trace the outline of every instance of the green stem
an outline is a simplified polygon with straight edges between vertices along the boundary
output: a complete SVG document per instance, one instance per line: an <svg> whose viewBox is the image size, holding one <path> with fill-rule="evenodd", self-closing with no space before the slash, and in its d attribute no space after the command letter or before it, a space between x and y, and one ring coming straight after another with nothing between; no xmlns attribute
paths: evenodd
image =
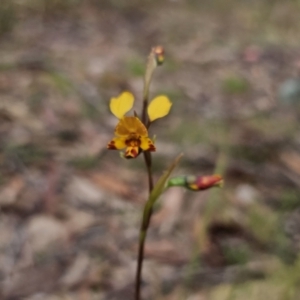
<svg viewBox="0 0 300 300"><path fill-rule="evenodd" d="M148 177L149 191L149 195L153 189L154 183L153 185L152 168L152 160L151 153L149 152L143 152L144 156L144 158L147 170Z"/></svg>
<svg viewBox="0 0 300 300"><path fill-rule="evenodd" d="M151 205L149 206L150 202L150 198L145 205L143 214L143 218L140 230L139 246L138 253L137 269L136 273L135 292L135 300L140 300L141 278L142 268L144 256L144 247L148 229L153 210ZM145 76L144 77L143 104L142 111L142 122L148 127L150 126L147 114L147 110L149 98L149 89L153 73L158 64L156 56L155 49L153 48L148 58ZM147 169L149 189L149 196L152 191L154 186L153 182L152 169L152 160L150 152L146 151L147 152L143 152L145 163Z"/></svg>
<svg viewBox="0 0 300 300"><path fill-rule="evenodd" d="M142 115L142 120L143 124L147 125L148 123L149 122L147 114L148 100L148 96L145 96L145 94L143 100ZM145 127L149 128L147 126Z"/></svg>
<svg viewBox="0 0 300 300"><path fill-rule="evenodd" d="M147 232L143 231L143 222L142 225L140 232L139 245L138 254L138 258L136 276L135 295L135 300L139 300L140 298L141 277L142 266L144 255L144 247L146 235L146 233Z"/></svg>
<svg viewBox="0 0 300 300"><path fill-rule="evenodd" d="M145 242L153 210L152 211L152 206L149 210L147 203L146 203L144 208L143 217L140 230L139 245L138 254L137 269L136 273L135 294L135 300L140 300L141 278L142 268L144 257L144 250ZM151 153L149 152L143 152L144 156L145 162L147 168L149 187L149 196L153 188L153 182L151 157Z"/></svg>

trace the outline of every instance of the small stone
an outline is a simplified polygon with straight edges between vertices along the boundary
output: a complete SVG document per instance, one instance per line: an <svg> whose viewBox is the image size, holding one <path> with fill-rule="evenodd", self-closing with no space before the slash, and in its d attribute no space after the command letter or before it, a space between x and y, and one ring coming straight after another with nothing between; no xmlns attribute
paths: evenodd
<svg viewBox="0 0 300 300"><path fill-rule="evenodd" d="M89 257L87 255L83 254L79 254L78 256L73 263L66 272L66 273L62 278L60 282L61 282L62 286L67 287L73 287L81 282L85 279L89 269L90 263Z"/></svg>
<svg viewBox="0 0 300 300"><path fill-rule="evenodd" d="M285 105L297 106L300 102L300 78L289 78L280 85L278 92L278 98L281 103Z"/></svg>
<svg viewBox="0 0 300 300"><path fill-rule="evenodd" d="M251 204L255 202L258 196L258 192L255 188L248 184L241 184L236 188L235 195L239 202L240 202L243 204L247 205Z"/></svg>
<svg viewBox="0 0 300 300"><path fill-rule="evenodd" d="M67 188L67 192L69 195L70 200L73 204L78 205L98 206L99 205L103 202L105 197L101 190L95 185L87 179L78 176L74 176L69 184Z"/></svg>
<svg viewBox="0 0 300 300"><path fill-rule="evenodd" d="M67 229L65 227L63 223L50 216L45 216L37 216L32 218L29 223L27 227L27 232L29 245L31 246L34 252L43 252L47 250L51 246L57 245L67 241L68 237Z"/></svg>
<svg viewBox="0 0 300 300"><path fill-rule="evenodd" d="M66 225L70 232L74 233L78 233L82 232L95 223L95 216L89 213L82 211L74 209L69 208L68 211L68 220Z"/></svg>
<svg viewBox="0 0 300 300"><path fill-rule="evenodd" d="M20 192L24 187L24 180L20 177L15 177L5 186L0 190L0 206L9 206L14 204L17 200L17 198Z"/></svg>

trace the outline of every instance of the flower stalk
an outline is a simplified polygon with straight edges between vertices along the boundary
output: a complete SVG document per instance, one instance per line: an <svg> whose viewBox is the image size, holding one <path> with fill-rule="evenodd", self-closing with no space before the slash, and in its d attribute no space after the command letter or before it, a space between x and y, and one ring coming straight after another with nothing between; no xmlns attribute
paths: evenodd
<svg viewBox="0 0 300 300"><path fill-rule="evenodd" d="M179 162L183 155L184 154L177 155L177 157L169 167L166 172L162 175L156 184L151 191L148 199L145 205L143 213L143 217L140 230L139 241L138 259L136 276L135 293L135 300L140 300L141 275L142 267L144 256L144 250L145 242L151 218L153 212L153 208L157 200L167 187L167 181L170 175L173 171Z"/></svg>
<svg viewBox="0 0 300 300"><path fill-rule="evenodd" d="M134 111L132 116L125 116L132 108L134 104L134 95L126 90L117 97L111 98L110 105L110 109L114 116L119 120L114 132L114 136L106 147L111 150L126 150L120 154L124 159L136 158L143 152L144 160L147 172L149 191L149 196L144 207L141 225L139 235L139 239L137 265L135 282L134 299L140 300L142 269L143 264L145 243L155 203L163 192L170 187L177 186L185 188L194 191L200 191L208 189L212 187L222 186L223 178L219 175L194 176L192 175L174 177L169 179L170 175L181 159L182 153L177 157L154 185L152 170L152 157L151 153L156 151L155 140L149 138L148 130L152 122L169 114L172 104L168 97L164 95L160 95L156 97L149 102L149 90L153 74L157 66L161 65L164 60L164 50L161 46L153 47L148 58L144 80L143 101L141 117Z"/></svg>
<svg viewBox="0 0 300 300"><path fill-rule="evenodd" d="M153 48L148 58L146 70L144 78L143 104L142 109L142 120L144 124L148 124L145 126L148 128L150 124L149 119L147 115L147 111L149 98L149 90L151 81L154 71L158 65L162 65L164 58L164 51L162 47L158 46ZM140 298L141 279L142 267L144 256L144 251L145 241L153 210L151 205L146 213L147 203L146 203L140 230L139 239L138 255L136 275L135 288L135 300L139 300ZM152 163L152 157L150 152L143 152L144 159L147 170L148 178L149 194L150 196L154 186L153 184Z"/></svg>

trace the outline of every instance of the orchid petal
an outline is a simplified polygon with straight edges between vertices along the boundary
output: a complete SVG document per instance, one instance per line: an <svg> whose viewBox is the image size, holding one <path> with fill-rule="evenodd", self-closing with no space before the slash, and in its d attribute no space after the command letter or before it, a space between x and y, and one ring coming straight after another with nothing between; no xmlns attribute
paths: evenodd
<svg viewBox="0 0 300 300"><path fill-rule="evenodd" d="M141 137L141 141L140 148L145 151L155 151L156 149L151 139L147 137Z"/></svg>
<svg viewBox="0 0 300 300"><path fill-rule="evenodd" d="M167 96L162 95L157 97L152 100L148 107L148 113L149 119L151 122L159 118L161 118L167 115L168 115L172 105L172 103Z"/></svg>
<svg viewBox="0 0 300 300"><path fill-rule="evenodd" d="M144 124L136 117L125 117L121 118L118 124L115 129L115 135L118 136L123 137L127 137L131 135L131 134L135 134L146 137L148 136L148 132Z"/></svg>
<svg viewBox="0 0 300 300"><path fill-rule="evenodd" d="M133 94L127 91L122 93L117 97L115 98L111 98L110 105L110 109L113 114L119 119L121 119L133 106L134 102L134 98Z"/></svg>
<svg viewBox="0 0 300 300"><path fill-rule="evenodd" d="M126 139L121 137L116 137L114 138L108 143L107 148L113 150L122 149L126 147Z"/></svg>

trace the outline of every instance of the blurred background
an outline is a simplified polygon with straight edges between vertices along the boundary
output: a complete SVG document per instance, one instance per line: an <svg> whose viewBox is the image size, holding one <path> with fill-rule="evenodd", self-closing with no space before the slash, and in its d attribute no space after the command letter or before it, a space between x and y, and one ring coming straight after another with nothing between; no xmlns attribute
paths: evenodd
<svg viewBox="0 0 300 300"><path fill-rule="evenodd" d="M143 205L147 196L147 178L142 156L135 160L120 159L118 151L106 151L106 144L112 137L117 120L108 110L109 99L128 89L136 96L135 110L140 110L146 58L152 46L161 45L165 48L165 64L156 70L151 89L151 97L164 93L173 101L171 114L151 127L150 136L157 135L157 151L153 156L156 180L179 152L186 154L174 174L224 174L225 188L196 193L172 188L160 198L160 206L153 217L145 250L146 256L143 272L143 299L188 300L300 299L300 137L299 132L300 104L300 0L175 0L171 1L147 0L1 0L0 9L0 298L4 300L50 300L131 299L135 275L138 233Z"/></svg>

